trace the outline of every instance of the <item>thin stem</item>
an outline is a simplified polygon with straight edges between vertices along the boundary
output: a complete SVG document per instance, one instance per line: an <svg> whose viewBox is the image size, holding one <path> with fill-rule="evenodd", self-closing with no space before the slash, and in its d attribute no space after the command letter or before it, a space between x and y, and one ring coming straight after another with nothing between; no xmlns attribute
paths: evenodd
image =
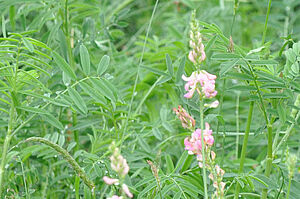
<svg viewBox="0 0 300 199"><path fill-rule="evenodd" d="M236 133L237 131L236 140L236 159L238 159L239 145L239 101L240 95L238 92L236 102Z"/></svg>
<svg viewBox="0 0 300 199"><path fill-rule="evenodd" d="M265 40L267 29L268 20L270 13L271 4L272 0L269 0L268 4L268 8L265 22L264 31L263 33L261 45L264 45L265 41Z"/></svg>
<svg viewBox="0 0 300 199"><path fill-rule="evenodd" d="M291 179L292 181L291 177L289 177L289 181L288 188L287 192L286 199L289 199L290 190L291 186Z"/></svg>
<svg viewBox="0 0 300 199"><path fill-rule="evenodd" d="M254 105L254 101L251 101L249 107L248 117L247 122L243 143L241 155L240 162L239 172L237 173L241 174L243 171L244 165L246 154L246 152L248 140L250 129L252 117L253 109ZM239 183L236 183L235 193L234 198L237 199L239 198L239 193L240 187Z"/></svg>
<svg viewBox="0 0 300 199"><path fill-rule="evenodd" d="M80 143L79 142L79 134L78 130L74 130L74 139L76 143L76 145L74 149L74 153L75 152L79 150ZM72 111L72 117L73 127L77 125L77 115L76 111Z"/></svg>
<svg viewBox="0 0 300 199"><path fill-rule="evenodd" d="M127 129L128 123L129 118L131 117L132 107L133 102L135 94L138 81L140 68L143 60L144 55L147 42L150 30L154 16L155 13L158 6L159 0L156 0L155 6L154 7L152 13L147 30L146 35L143 46L142 53L140 58L139 63L137 67L137 72L133 89L129 106L128 115L126 119L124 128L122 136L121 143L122 144L124 139L124 135Z"/></svg>
<svg viewBox="0 0 300 199"><path fill-rule="evenodd" d="M285 132L284 134L285 134L278 144L277 143L276 147L273 152L273 154L274 156L279 149L281 145L285 143L290 135L291 132L298 120L300 116L300 112L299 110L295 119L295 123L294 121Z"/></svg>
<svg viewBox="0 0 300 199"><path fill-rule="evenodd" d="M206 166L205 151L205 147L203 138L204 126L204 108L203 99L200 99L200 113L201 129L201 134L202 134L201 138L202 154L202 169L203 175L204 191L204 198L207 199L208 199L207 186L207 184L206 179L207 181L206 174Z"/></svg>
<svg viewBox="0 0 300 199"><path fill-rule="evenodd" d="M264 105L263 100L260 89L256 80L256 77L253 70L248 61L244 59L248 67L253 78L254 84L256 88L260 103L260 106L263 113L267 128L268 136L267 154L266 163L265 176L268 177L269 177L271 172L272 166L272 149L273 151L272 144L272 125L269 120L267 114L266 109ZM262 199L266 199L267 197L267 189L263 189L262 194Z"/></svg>
<svg viewBox="0 0 300 199"><path fill-rule="evenodd" d="M2 192L4 185L4 176L6 160L7 152L9 148L11 138L12 138L13 123L14 121L15 111L14 104L13 102L10 111L10 117L8 127L7 135L6 135L3 147L3 150L1 158L0 175L0 198L2 198Z"/></svg>

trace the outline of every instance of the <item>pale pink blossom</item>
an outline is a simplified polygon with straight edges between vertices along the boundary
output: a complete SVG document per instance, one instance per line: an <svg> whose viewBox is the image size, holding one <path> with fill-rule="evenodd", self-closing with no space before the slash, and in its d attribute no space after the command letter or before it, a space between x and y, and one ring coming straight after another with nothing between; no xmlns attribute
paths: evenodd
<svg viewBox="0 0 300 199"><path fill-rule="evenodd" d="M117 149L115 150L117 151L115 151L113 156L111 156L111 168L115 171L120 175L124 177L129 171L129 167L125 158L120 154L119 153Z"/></svg>
<svg viewBox="0 0 300 199"><path fill-rule="evenodd" d="M120 183L119 182L119 180L117 179L110 178L106 176L104 176L103 179L104 182L109 185L116 184Z"/></svg>
<svg viewBox="0 0 300 199"><path fill-rule="evenodd" d="M189 92L185 94L184 97L189 98L191 98L196 90L198 90L197 91L201 97L207 98L211 98L215 96L216 96L217 92L215 89L215 82L216 76L211 74L210 74L204 70L200 70L202 71L196 71L192 73L190 77L186 77L185 75L182 75L182 79L187 82L184 87L186 91L188 91Z"/></svg>
<svg viewBox="0 0 300 199"><path fill-rule="evenodd" d="M210 128L208 123L205 123L205 127L206 127L203 131L200 129L196 129L192 134L191 137L189 137L185 138L184 142L185 146L185 149L189 151L188 152L189 154L193 154L200 155L202 150L202 141L201 143L202 132L203 132L203 137L204 145L209 147L213 145L214 141L214 137L212 135L212 130L208 129Z"/></svg>
<svg viewBox="0 0 300 199"><path fill-rule="evenodd" d="M127 185L126 184L122 184L122 188L125 194L130 198L134 197L133 196L133 195L130 191Z"/></svg>
<svg viewBox="0 0 300 199"><path fill-rule="evenodd" d="M204 49L204 44L203 46L201 35L199 31L196 32L190 31L190 39L189 44L192 49L189 53L189 57L188 55L189 60L195 64L200 64L205 60L206 56Z"/></svg>

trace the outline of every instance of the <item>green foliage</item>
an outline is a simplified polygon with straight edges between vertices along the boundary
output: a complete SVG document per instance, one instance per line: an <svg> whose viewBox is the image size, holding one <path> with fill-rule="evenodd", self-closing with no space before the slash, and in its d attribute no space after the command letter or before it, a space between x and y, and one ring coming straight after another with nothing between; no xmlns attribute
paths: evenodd
<svg viewBox="0 0 300 199"><path fill-rule="evenodd" d="M110 167L108 147L114 140L129 163L130 171L124 182L128 185L135 198L202 198L204 193L202 174L196 160L185 151L183 141L190 133L183 129L171 109L181 104L196 120L196 127L200 126L199 101L195 98L188 100L183 97L184 87L183 74L188 76L196 69L188 59L189 43L189 21L192 10L196 8L207 59L202 67L210 73L217 75L216 88L220 105L217 109L205 109L205 121L209 122L215 138L213 149L217 155L216 162L225 170L226 196L233 197L236 183L240 186L241 198L259 198L263 189L268 188L268 198L286 198L290 181L290 198L299 198L300 174L295 170L295 176L289 180L284 153L287 147L299 157L299 104L295 102L300 91L300 47L299 0L273 1L264 46L260 43L264 29L267 1L195 1L189 0L173 1L159 1L149 29L147 29L156 1L143 1L123 0L107 1L85 0L45 1L33 0L22 1L14 0L0 0L1 21L0 50L0 149L4 171L0 194L10 198L106 198L116 193L115 187L106 185L102 180L103 176L116 177L116 173ZM250 100L255 103L243 172L238 174L240 159L235 156L237 136L244 137ZM78 166L95 185L95 189L88 186L59 151L35 142L26 142L33 137L39 137L72 157ZM264 113L272 126L273 144L273 159L271 176L264 176L267 151L267 128ZM158 181L146 160L151 160L158 169ZM209 196L215 191L208 180ZM239 119L240 129L236 132L236 119L237 115ZM236 97L239 97L238 115L236 113ZM242 150L242 142L238 142L237 149Z"/></svg>

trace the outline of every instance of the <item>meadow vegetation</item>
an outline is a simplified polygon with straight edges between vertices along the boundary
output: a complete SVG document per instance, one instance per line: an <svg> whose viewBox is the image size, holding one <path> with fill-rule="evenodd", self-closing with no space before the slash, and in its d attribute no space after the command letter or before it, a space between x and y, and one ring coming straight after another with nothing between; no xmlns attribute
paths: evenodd
<svg viewBox="0 0 300 199"><path fill-rule="evenodd" d="M0 158L0 198L60 198L91 199L100 198L123 199L127 198L174 199L212 198L216 199L235 198L253 199L257 198L300 199L300 169L299 165L300 147L300 1L293 0L121 0L0 0Z"/></svg>

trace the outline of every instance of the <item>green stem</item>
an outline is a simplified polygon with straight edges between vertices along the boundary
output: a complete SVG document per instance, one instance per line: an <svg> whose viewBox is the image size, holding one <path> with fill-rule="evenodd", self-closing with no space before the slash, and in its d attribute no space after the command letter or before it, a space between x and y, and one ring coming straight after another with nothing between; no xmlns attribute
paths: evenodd
<svg viewBox="0 0 300 199"><path fill-rule="evenodd" d="M286 199L289 199L290 190L291 186L291 179L292 181L291 177L289 177L289 181L288 188L287 192Z"/></svg>
<svg viewBox="0 0 300 199"><path fill-rule="evenodd" d="M252 117L253 109L254 105L254 101L251 101L249 107L249 109L247 123L244 137L243 144L241 154L240 163L239 172L237 173L241 174L243 171L244 165L246 154L246 152L248 140L250 129ZM240 187L239 183L236 183L235 193L234 198L237 199L239 198L239 193Z"/></svg>
<svg viewBox="0 0 300 199"><path fill-rule="evenodd" d="M237 131L236 140L236 159L238 159L239 145L239 102L240 94L238 93L236 101L236 133Z"/></svg>
<svg viewBox="0 0 300 199"><path fill-rule="evenodd" d="M74 130L74 139L76 143L76 145L74 149L74 153L75 152L79 150L80 143L79 142L79 134L78 130ZM73 127L77 125L77 115L76 111L72 111L72 117L73 123Z"/></svg>
<svg viewBox="0 0 300 199"><path fill-rule="evenodd" d="M0 198L2 198L2 192L4 185L4 176L6 160L7 152L9 148L10 143L12 136L13 126L15 111L14 107L14 103L10 103L12 104L10 111L10 117L8 127L7 135L6 135L4 143L3 148L1 159L0 174Z"/></svg>
<svg viewBox="0 0 300 199"><path fill-rule="evenodd" d="M279 149L281 145L285 143L290 135L291 132L298 120L300 116L300 110L297 114L297 115L295 119L295 120L285 132L283 137L280 141L276 146L276 147L273 152L273 155L277 154L276 153Z"/></svg>
<svg viewBox="0 0 300 199"><path fill-rule="evenodd" d="M156 0L156 2L154 6L147 30L146 35L143 46L142 51L141 57L140 57L138 66L137 67L137 73L135 79L135 80L131 97L129 107L128 114L126 119L125 124L122 135L121 144L121 146L124 140L125 133L127 129L129 118L131 117L132 111L132 106L136 90L138 82L139 76L139 74L140 68L142 64L148 38L150 30L155 13L158 6L159 0Z"/></svg>
<svg viewBox="0 0 300 199"><path fill-rule="evenodd" d="M267 128L268 136L267 154L266 163L265 176L268 177L269 177L271 172L272 166L272 149L273 151L272 142L272 125L269 120L267 114L266 109L264 105L263 100L260 89L256 80L256 77L253 70L248 61L244 59L248 67L253 78L254 84L256 88L260 103L260 106L263 113ZM267 189L263 189L262 194L262 199L266 199L267 197Z"/></svg>
<svg viewBox="0 0 300 199"><path fill-rule="evenodd" d="M94 196L95 187L94 183L90 180L84 171L74 159L65 149L54 143L46 139L39 137L32 137L27 139L26 138L25 142L33 141L34 142L39 142L47 145L55 150L62 155L65 160L70 164L75 171L76 173L91 190Z"/></svg>
<svg viewBox="0 0 300 199"><path fill-rule="evenodd" d="M204 198L207 199L208 199L207 186L207 184L206 179L207 181L206 174L206 167L205 150L203 137L202 135L201 138L202 154L202 169L203 175L204 191ZM201 133L203 136L204 129L204 108L203 99L200 99L200 113L201 129Z"/></svg>
<svg viewBox="0 0 300 199"><path fill-rule="evenodd" d="M267 29L268 20L270 13L271 4L272 0L269 0L268 4L268 8L265 22L264 30L262 38L262 42L261 45L264 45L265 41L265 40Z"/></svg>

